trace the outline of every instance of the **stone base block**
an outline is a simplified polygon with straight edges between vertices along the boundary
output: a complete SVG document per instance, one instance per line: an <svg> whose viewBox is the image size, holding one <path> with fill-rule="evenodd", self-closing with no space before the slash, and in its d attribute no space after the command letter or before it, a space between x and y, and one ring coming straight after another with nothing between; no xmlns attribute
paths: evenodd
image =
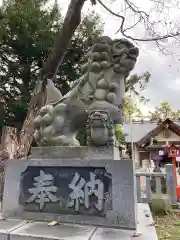
<svg viewBox="0 0 180 240"><path fill-rule="evenodd" d="M82 160L98 160L96 159L103 160L120 160L119 149L118 147L112 146L97 147L93 146L82 146L78 147L72 146L51 146L47 147L35 147L31 149L31 154L29 160L36 159L44 159L42 160L49 159L72 159L77 160L75 159Z"/></svg>
<svg viewBox="0 0 180 240"><path fill-rule="evenodd" d="M4 220L0 220L0 239L3 240L9 240L9 235L13 230L18 229L24 225L28 224L27 223L27 221L23 221L18 219L8 219Z"/></svg>
<svg viewBox="0 0 180 240"><path fill-rule="evenodd" d="M136 217L136 211L137 205L133 171L133 165L131 160L111 161L113 160L80 160L74 161L73 159L69 160L59 159L39 160L35 159L30 161L24 160L18 160L10 161L6 169L2 212L5 217L10 218L18 218L37 221L55 221L63 223L84 224L92 225L102 227L111 227L131 229L136 229L137 222ZM76 194L76 189L78 190Z"/></svg>
<svg viewBox="0 0 180 240"><path fill-rule="evenodd" d="M135 239L140 240L158 240L151 213L148 204L143 204L139 203L138 206L138 227L136 232L133 230L128 230L108 228L102 228L91 226L84 225L66 224L59 224L55 226L48 226L48 222L32 222L26 223L25 221L17 220L10 220L0 221L0 239L5 240L66 240L126 240L131 240Z"/></svg>
<svg viewBox="0 0 180 240"><path fill-rule="evenodd" d="M32 222L14 231L10 234L10 240L56 240L54 239L63 240L87 240L91 239L91 237L96 229L95 227L78 225L62 224L54 226L48 226L48 223L40 222Z"/></svg>
<svg viewBox="0 0 180 240"><path fill-rule="evenodd" d="M138 205L138 223L136 232L132 230L123 230L108 228L97 228L95 232L90 240L134 240L132 239L141 240L158 240L155 227L154 226L152 217L148 204L144 204L140 203Z"/></svg>

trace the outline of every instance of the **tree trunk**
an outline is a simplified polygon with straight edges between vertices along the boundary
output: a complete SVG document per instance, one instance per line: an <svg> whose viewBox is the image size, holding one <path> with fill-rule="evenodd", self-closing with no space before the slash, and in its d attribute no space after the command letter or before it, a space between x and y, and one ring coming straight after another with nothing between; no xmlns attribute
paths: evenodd
<svg viewBox="0 0 180 240"><path fill-rule="evenodd" d="M69 5L68 10L65 17L63 25L56 39L55 38L54 46L51 53L48 58L47 62L44 65L42 69L42 75L51 78L57 73L58 69L61 64L65 54L70 44L72 37L73 36L75 31L79 25L81 21L81 11L84 4L86 0L71 0L70 4Z"/></svg>
<svg viewBox="0 0 180 240"><path fill-rule="evenodd" d="M4 126L5 117L6 113L5 100L4 96L0 94L0 137L2 134L2 130Z"/></svg>
<svg viewBox="0 0 180 240"><path fill-rule="evenodd" d="M12 127L4 127L2 132L0 150L0 200L2 200L2 196L4 183L4 170L6 165L9 160L13 160L15 158L17 150L18 143L17 138L17 129Z"/></svg>
<svg viewBox="0 0 180 240"><path fill-rule="evenodd" d="M17 152L16 158L24 157L28 155L29 150L33 139L34 127L34 120L38 113L40 108L45 104L46 96L46 92L47 91L43 90L43 86L41 81L39 81L36 86L35 89L34 93L31 98L30 101L27 115L22 127L20 134L19 140L19 144Z"/></svg>
<svg viewBox="0 0 180 240"><path fill-rule="evenodd" d="M84 4L86 0L71 0L64 21L63 25L54 43L54 47L53 47L50 55L43 67L32 97L29 104L28 112L21 131L20 136L20 145L19 143L17 158L22 157L27 157L33 138L34 126L34 120L38 113L40 109L45 103L46 97L46 93L45 88L48 78L52 78L57 72L60 65L69 46L72 37L75 31L79 25L81 21L81 11Z"/></svg>
<svg viewBox="0 0 180 240"><path fill-rule="evenodd" d="M5 127L4 126L3 131L1 138L0 153L0 170L2 170L3 169L5 165L8 160L13 160L15 158L17 150L18 145L17 134L17 129L12 127Z"/></svg>

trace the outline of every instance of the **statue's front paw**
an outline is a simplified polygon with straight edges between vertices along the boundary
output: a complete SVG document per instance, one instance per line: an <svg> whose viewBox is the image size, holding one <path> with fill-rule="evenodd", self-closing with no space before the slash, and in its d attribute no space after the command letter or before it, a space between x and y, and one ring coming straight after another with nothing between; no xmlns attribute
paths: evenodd
<svg viewBox="0 0 180 240"><path fill-rule="evenodd" d="M79 146L79 145L78 141L74 138L72 137L68 137L64 135L60 135L62 136L45 137L42 139L41 144L41 145L46 146Z"/></svg>
<svg viewBox="0 0 180 240"><path fill-rule="evenodd" d="M39 129L44 127L47 126L51 125L53 121L53 116L52 114L53 110L53 106L49 105L42 107L40 111L38 116L36 117L34 121L35 129L39 130Z"/></svg>

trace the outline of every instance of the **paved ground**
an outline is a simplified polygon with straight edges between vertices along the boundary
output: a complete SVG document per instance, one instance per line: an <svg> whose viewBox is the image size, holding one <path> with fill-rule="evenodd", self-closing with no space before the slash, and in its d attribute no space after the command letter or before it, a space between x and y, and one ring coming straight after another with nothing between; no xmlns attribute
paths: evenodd
<svg viewBox="0 0 180 240"><path fill-rule="evenodd" d="M0 221L0 239L5 240L15 240L19 239L26 240L50 240L48 239L55 240L65 240L63 239L70 240L134 240L132 239L141 240L157 240L156 230L154 226L152 216L148 204L139 203L137 208L138 218L138 227L136 232L133 230L128 230L109 228L104 228L92 226L71 224L66 224L64 223L53 226L48 226L48 222L39 222L31 221L29 222L20 220L6 219Z"/></svg>

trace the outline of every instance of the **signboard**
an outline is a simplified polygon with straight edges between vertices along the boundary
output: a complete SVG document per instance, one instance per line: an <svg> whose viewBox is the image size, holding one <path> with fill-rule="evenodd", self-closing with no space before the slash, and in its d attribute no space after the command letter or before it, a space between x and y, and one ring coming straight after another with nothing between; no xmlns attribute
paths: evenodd
<svg viewBox="0 0 180 240"><path fill-rule="evenodd" d="M159 150L159 155L162 156L164 155L164 151L163 150Z"/></svg>
<svg viewBox="0 0 180 240"><path fill-rule="evenodd" d="M38 160L34 159L30 161L25 160L19 161L14 160L8 163L5 179L4 192L4 199L2 213L4 217L18 217L24 219L30 219L38 221L45 220L49 221L66 222L77 224L78 223L85 223L90 225L114 227L120 227L132 229L136 229L136 206L137 202L134 187L133 162L125 160L118 161L106 160L68 160L54 159ZM10 197L10 192L13 197Z"/></svg>
<svg viewBox="0 0 180 240"><path fill-rule="evenodd" d="M21 178L21 192L19 200L19 204L23 206L25 211L40 211L45 213L64 214L78 214L98 216L105 216L105 211L112 209L112 199L111 195L112 183L112 176L106 172L105 168L84 167L78 168L80 167L40 167L42 168L34 167L28 167L26 172L22 173Z"/></svg>

